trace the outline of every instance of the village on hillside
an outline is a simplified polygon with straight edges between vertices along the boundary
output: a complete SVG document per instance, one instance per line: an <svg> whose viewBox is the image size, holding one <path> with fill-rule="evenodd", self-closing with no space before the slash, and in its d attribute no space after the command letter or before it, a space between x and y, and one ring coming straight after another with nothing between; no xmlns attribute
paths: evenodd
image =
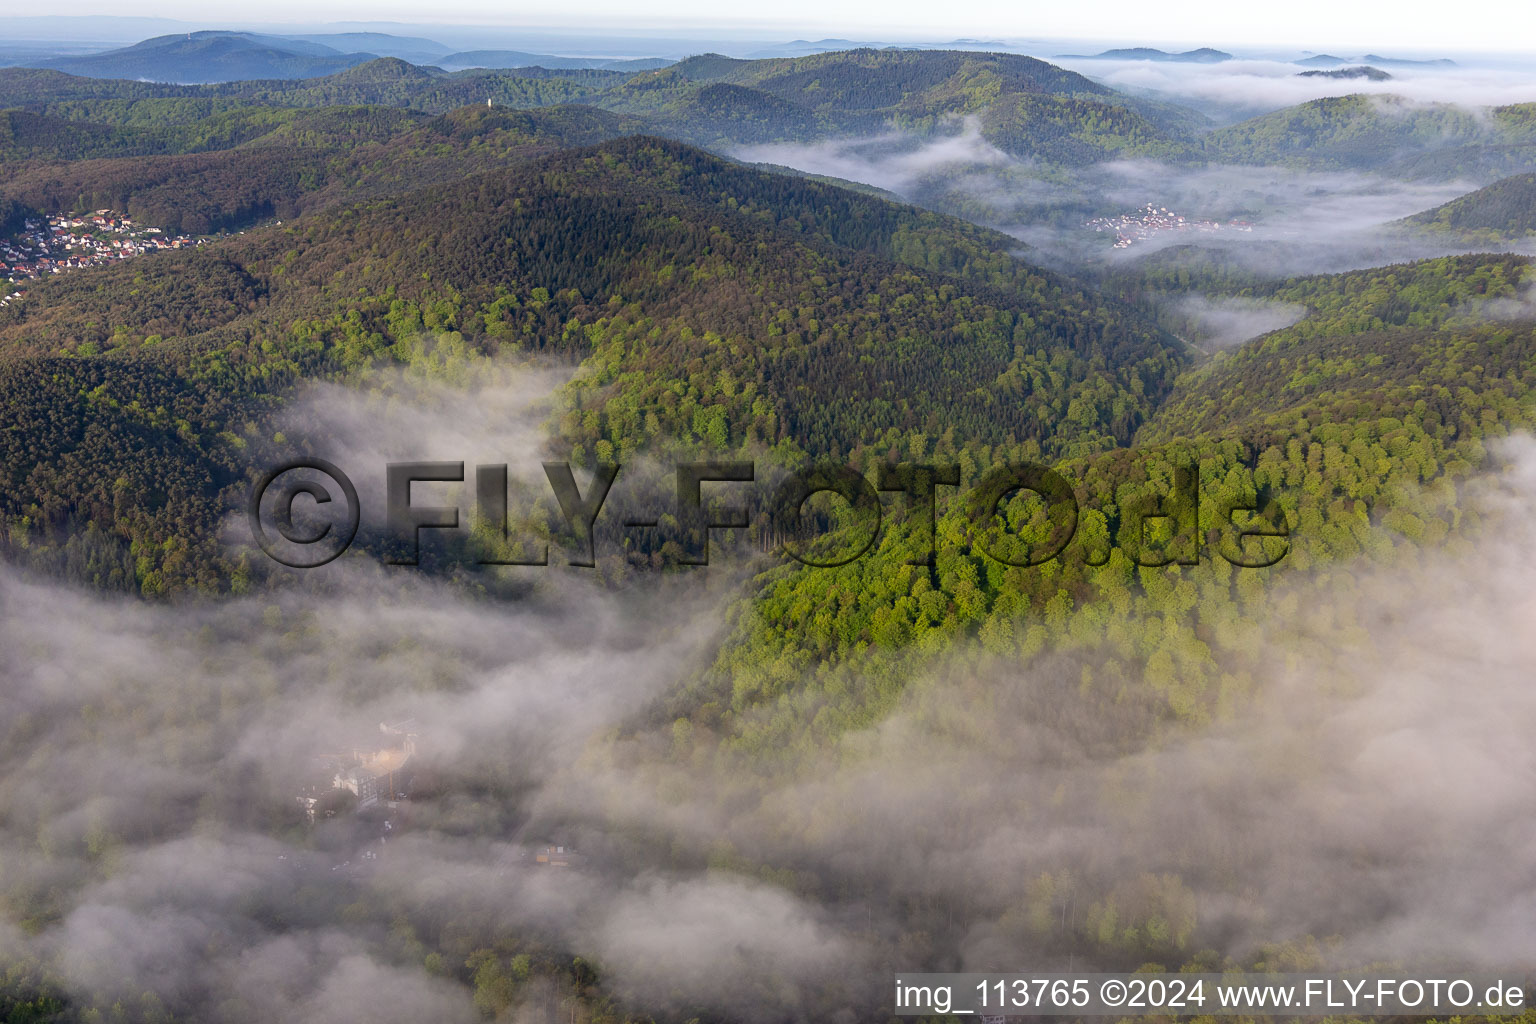
<svg viewBox="0 0 1536 1024"><path fill-rule="evenodd" d="M1139 241L1146 241L1163 231L1193 231L1210 232L1228 230L1251 232L1253 228L1252 222L1235 219L1224 223L1212 220L1192 220L1150 203L1134 213L1113 217L1100 217L1089 221L1085 226L1099 232L1115 232L1114 249L1128 248Z"/></svg>
<svg viewBox="0 0 1536 1024"><path fill-rule="evenodd" d="M184 235L171 236L158 227L141 227L125 215L105 209L82 215L51 214L42 219L27 219L22 234L0 240L0 279L7 279L14 285L24 280L34 280L44 275L104 264L151 252L180 249L201 245L205 239ZM0 307L20 300L24 294L4 287Z"/></svg>

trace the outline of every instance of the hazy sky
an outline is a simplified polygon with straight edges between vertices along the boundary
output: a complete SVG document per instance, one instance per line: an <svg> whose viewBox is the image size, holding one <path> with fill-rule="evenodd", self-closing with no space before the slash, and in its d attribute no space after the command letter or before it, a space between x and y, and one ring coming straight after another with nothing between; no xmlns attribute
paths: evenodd
<svg viewBox="0 0 1536 1024"><path fill-rule="evenodd" d="M602 31L647 26L664 30L781 35L785 38L834 34L880 39L920 36L934 41L961 36L1010 40L1079 38L1109 41L1326 48L1527 51L1536 39L1536 5L1524 0L1494 0L1474 6L1458 6L1430 0L1294 0L1283 5L1243 3L1232 0L1181 0L1153 5L1140 0L969 0L955 5L922 0L781 0L769 6L722 7L716 0L660 0L641 6L622 0L581 0L508 4L491 0L453 0L425 8L414 0L273 0L259 8L247 8L234 18L264 21L393 21L571 28ZM201 22L233 20L231 8L211 8L200 0L152 0L127 6L116 0L64 0L49 7L47 14L160 16Z"/></svg>

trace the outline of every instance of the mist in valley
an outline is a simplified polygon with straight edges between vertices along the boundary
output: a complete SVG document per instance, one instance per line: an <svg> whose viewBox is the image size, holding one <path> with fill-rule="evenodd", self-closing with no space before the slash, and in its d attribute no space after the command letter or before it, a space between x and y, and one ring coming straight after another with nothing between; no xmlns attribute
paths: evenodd
<svg viewBox="0 0 1536 1024"><path fill-rule="evenodd" d="M751 586L741 564L607 584L568 566L522 570L533 582L517 601L477 596L474 588L352 556L265 596L158 606L83 594L6 570L0 580L0 773L0 950L10 960L42 964L82 999L152 997L194 1019L477 1020L476 1004L427 948L473 951L511 933L590 960L604 992L648 1012L755 1020L861 1020L881 1016L891 970L1084 968L1083 931L1103 934L1098 967L1125 967L1146 940L1214 964L1298 963L1326 941L1330 968L1384 961L1505 968L1536 956L1536 874L1517 856L1536 839L1536 757L1521 731L1536 709L1528 683L1536 562L1536 444L1518 440L1471 489L1486 526L1476 540L1403 569L1285 578L1251 628L1251 653L1264 672L1224 697L1214 719L1177 724L1138 701L1104 704L1078 687L1084 666L1114 651L1047 652L1023 669L968 643L907 679L894 714L790 760L760 764L729 741L679 733L666 707L709 660ZM296 407L289 425L322 428L351 462L404 454L445 458L535 448L559 374L501 370L475 388L395 380L381 399L324 388ZM415 723L414 776L386 834L346 808L308 824L297 797L323 754L402 720ZM555 982L534 980L517 997L530 1020L566 1004ZM549 842L580 853L571 869L540 867L531 855ZM1213 308L1232 334L1255 328L1239 310Z"/></svg>
<svg viewBox="0 0 1536 1024"><path fill-rule="evenodd" d="M760 146L738 152L740 157L876 185L908 201L960 216L1020 238L1023 258L1074 274L1121 270L1165 248L1191 246L1211 251L1227 265L1269 279L1333 272L1490 249L1418 230L1397 222L1478 189L1476 181L1399 181L1366 172L1323 172L1236 165L1183 166L1147 160L1112 161L1071 173L1042 170L995 150L972 125L954 137L928 143L881 138L835 143ZM1155 230L1122 250L1112 246L1117 234L1090 226L1097 218L1138 217L1148 204L1183 217L1192 225L1181 230ZM1530 253L1536 243L1523 241L1492 248Z"/></svg>
<svg viewBox="0 0 1536 1024"><path fill-rule="evenodd" d="M275 1020L392 1022L586 1019L595 1000L667 1019L847 1022L887 1018L892 971L1134 970L1155 954L1167 968L1524 970L1536 955L1536 753L1529 741L1536 651L1536 439L1497 440L1484 471L1424 483L1458 490L1452 536L1387 561L1281 564L1234 599L1211 658L1213 692L1185 700L1177 667L1161 682L1136 667L1131 632L1157 635L1194 602L1083 601L1079 642L1006 659L958 625L940 656L913 653L896 678L847 678L786 658L793 683L752 703L718 677L722 649L775 624L755 601L785 574L784 559L720 540L711 566L672 573L578 567L554 544L547 566L410 567L384 564L367 542L319 570L286 570L254 548L243 515L225 521L221 542L249 568L236 596L145 602L83 592L0 564L0 963L81 1001L217 1024ZM1134 280L1143 261L1181 246L1247 281L1331 272L1468 250L1397 222L1479 187L1472 179L1403 181L1371 173L1125 159L1071 171L1004 154L971 118L947 132L741 148L736 158L856 181L1008 233L1027 261L1110 283ZM418 484L415 505L459 507L465 532L474 524L475 466L506 464L518 514L557 515L543 463L566 457L554 442L577 369L481 356L444 333L412 368L303 385L263 429L274 453L323 456L357 483L365 538L384 532L388 462L463 461L466 481ZM1235 117L1339 90L1484 106L1536 93L1523 71L1404 71L1384 87L1296 77L1290 65L1244 61L1212 66L1081 63L1085 75ZM1193 287L1138 295L1209 357L1301 321L1307 307ZM348 753L399 743L409 766L372 807L331 785ZM674 466L648 454L627 459L596 543L622 550L629 481L666 492ZM1242 571L1210 558L1195 567L1140 570L1141 585L1193 593ZM1466 306L1463 319L1521 322L1536 316L1536 283ZM815 732L835 697L865 686L882 698L834 733ZM447 531L423 531L422 550L451 554Z"/></svg>
<svg viewBox="0 0 1536 1024"><path fill-rule="evenodd" d="M878 186L902 199L1012 234L1029 248L1025 258L1071 273L1122 271L1165 247L1192 246L1212 250L1218 260L1266 279L1335 272L1473 251L1536 252L1536 242L1471 243L1398 223L1489 184L1488 176L1414 170L1410 177L1364 170L1325 170L1225 163L1213 159L1114 159L1078 168L1051 166L1004 152L988 140L980 120L970 116L922 138L897 132L873 137L749 146L732 151L735 157ZM1135 95L1196 107L1213 117L1213 126L1326 96L1368 95L1385 118L1445 104L1477 124L1498 104L1536 101L1536 76L1524 68L1484 65L1442 69L1394 68L1389 83L1296 77L1303 67L1275 62L1233 61L1210 64L1088 60L1063 65ZM1184 230L1154 230L1117 249L1115 232L1093 227L1096 220L1139 216L1148 205L1186 219ZM1434 140L1419 140L1423 153L1436 153ZM1463 146L1469 140L1446 137L1443 147ZM1380 153L1383 162L1410 154Z"/></svg>
<svg viewBox="0 0 1536 1024"><path fill-rule="evenodd" d="M1269 301L1238 297L1210 298L1191 292L1171 301L1170 305L1180 315L1192 321L1201 347L1208 351L1233 348L1258 336L1293 325L1306 316L1307 308L1295 303Z"/></svg>
<svg viewBox="0 0 1536 1024"><path fill-rule="evenodd" d="M1399 98L1418 104L1448 104L1473 109L1532 102L1536 97L1536 76L1527 65L1458 54L1455 67L1414 67L1385 62L1377 69L1391 76L1383 81L1301 74L1313 70L1334 70L1329 66L1318 68L1287 61L1240 59L1211 63L1053 59L1054 63L1126 93L1190 106L1223 125L1320 98L1361 94L1386 98ZM1370 61L1339 53L1347 59L1339 67L1374 66Z"/></svg>

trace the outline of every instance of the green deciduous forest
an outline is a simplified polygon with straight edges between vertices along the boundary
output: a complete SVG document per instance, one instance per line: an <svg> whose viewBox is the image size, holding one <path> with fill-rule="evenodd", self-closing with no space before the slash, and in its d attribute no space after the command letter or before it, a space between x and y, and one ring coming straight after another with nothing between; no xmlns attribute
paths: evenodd
<svg viewBox="0 0 1536 1024"><path fill-rule="evenodd" d="M1444 735L1390 717L1405 707L1442 722L1445 688L1408 689L1458 607L1505 624L1520 556L1489 545L1519 517L1489 495L1526 477L1521 439L1536 419L1536 270L1506 243L1531 233L1532 105L1486 111L1348 95L1227 124L1024 56L943 50L856 49L793 59L696 56L655 71L442 71L387 57L320 78L176 86L0 68L0 234L21 246L43 216L109 210L204 244L22 278L0 312L0 632L17 660L0 724L0 845L0 1021L253 1021L287 998L316 1020L356 1006L304 972L325 963L423 1019L622 1021L885 1020L890 971L1066 961L1105 970L1313 970L1407 960L1436 948L1421 904L1442 863L1503 871L1525 803L1461 799L1492 784L1454 777L1415 848L1390 827L1334 821L1360 806L1410 818L1419 805L1377 776L1409 775L1391 743ZM1158 175L1241 167L1494 184L1381 227L1378 262L1275 270L1187 240L1077 264L1046 233L1010 232L903 201L889 186L738 162L740 146L881 136L880 159L968 133L1055 185L1108 161L1155 160ZM372 524L323 578L280 567L251 545L243 518L252 483L282 459L382 453L403 434L421 459L477 459L474 443L573 468L585 495L606 469L620 481L592 532L590 568L540 515L537 474L500 495L526 545L476 509L413 570L384 568L401 543ZM764 495L789 475L846 466L880 496L880 528L867 537L845 501L817 498L803 520L858 553L829 568L786 557L783 520L758 496L729 531L683 521L671 502L677 465L749 461ZM415 718L409 798L372 804L340 766L310 799L301 769ZM985 489L999 466L1050 467L1076 511L1060 543L1042 485ZM1296 312L1220 345L1189 336L1200 317L1272 307ZM1483 633L1489 680L1524 671L1509 627ZM1361 754L1341 738L1362 705L1386 722ZM136 962L114 952L134 932L141 898L156 926ZM671 951L740 978L733 992L666 959ZM1497 901L1435 905L1453 932ZM1109 188L1057 217L1067 229L1121 193ZM964 161L924 172L979 192ZM507 566L548 541L552 565ZM724 476L701 507L724 516ZM708 541L720 557L706 572L691 555ZM1487 741L1524 772L1516 742Z"/></svg>

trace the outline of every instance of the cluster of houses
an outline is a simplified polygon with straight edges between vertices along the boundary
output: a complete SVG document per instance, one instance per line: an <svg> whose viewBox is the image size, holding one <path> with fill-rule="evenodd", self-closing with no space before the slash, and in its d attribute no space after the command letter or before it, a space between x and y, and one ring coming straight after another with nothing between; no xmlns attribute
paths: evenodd
<svg viewBox="0 0 1536 1024"><path fill-rule="evenodd" d="M410 829L410 791L416 766L418 731L414 720L378 724L378 737L358 735L358 741L343 752L317 754L295 798L311 826L329 820L349 822L353 838L330 871L351 875L366 872L387 855L389 842ZM570 844L542 842L506 844L497 865L498 874L535 870L580 870L587 862Z"/></svg>
<svg viewBox="0 0 1536 1024"><path fill-rule="evenodd" d="M21 234L13 238L0 240L0 281L17 282L128 258L150 252L186 248L202 244L204 239L183 235L170 235L156 227L139 227L128 217L109 210L100 210L88 215L49 215L42 220L27 219ZM19 300L21 293L12 294L10 288L1 288L0 306Z"/></svg>
<svg viewBox="0 0 1536 1024"><path fill-rule="evenodd" d="M312 824L328 795L346 792L355 797L355 808L361 810L382 803L391 808L409 791L411 760L416 751L416 735L414 722L406 721L397 724L380 723L379 730L384 739L376 746L354 747L347 753L322 754L317 757L315 776L296 797ZM335 815L332 809L326 816Z"/></svg>
<svg viewBox="0 0 1536 1024"><path fill-rule="evenodd" d="M1134 213L1113 217L1102 217L1089 221L1085 226L1099 232L1112 231L1116 236L1114 248L1121 249L1128 248L1138 241L1144 241L1163 231L1182 231L1189 230L1211 232L1225 229L1248 232L1254 230L1251 221L1233 220L1224 223L1211 220L1190 220L1165 208L1150 203Z"/></svg>

